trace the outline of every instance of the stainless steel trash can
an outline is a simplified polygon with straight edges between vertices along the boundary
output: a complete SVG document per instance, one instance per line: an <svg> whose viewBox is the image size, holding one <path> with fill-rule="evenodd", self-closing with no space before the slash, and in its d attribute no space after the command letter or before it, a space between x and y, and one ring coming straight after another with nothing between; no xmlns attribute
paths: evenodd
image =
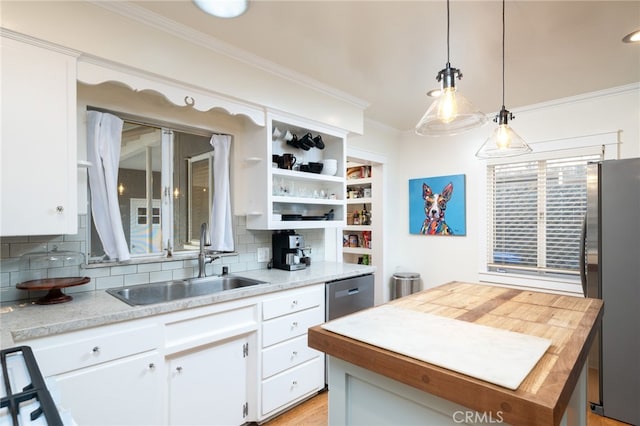
<svg viewBox="0 0 640 426"><path fill-rule="evenodd" d="M420 278L420 274L411 272L403 272L401 273L395 273L392 278L393 283L392 288L392 292L393 300L416 292L421 290L420 288L421 282Z"/></svg>

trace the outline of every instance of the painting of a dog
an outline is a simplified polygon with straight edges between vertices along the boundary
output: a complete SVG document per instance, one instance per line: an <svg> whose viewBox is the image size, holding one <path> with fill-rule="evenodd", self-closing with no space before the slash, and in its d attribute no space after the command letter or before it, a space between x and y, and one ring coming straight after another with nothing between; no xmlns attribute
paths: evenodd
<svg viewBox="0 0 640 426"><path fill-rule="evenodd" d="M425 183L423 183L423 193L425 218L420 233L434 235L438 234L443 235L453 235L452 231L445 221L445 215L447 203L451 198L453 191L453 185L450 181L443 189L441 193L434 193L430 187Z"/></svg>
<svg viewBox="0 0 640 426"><path fill-rule="evenodd" d="M464 175L444 176L409 180L410 226L410 233L414 234L431 235L458 236L466 234L465 201L465 188Z"/></svg>

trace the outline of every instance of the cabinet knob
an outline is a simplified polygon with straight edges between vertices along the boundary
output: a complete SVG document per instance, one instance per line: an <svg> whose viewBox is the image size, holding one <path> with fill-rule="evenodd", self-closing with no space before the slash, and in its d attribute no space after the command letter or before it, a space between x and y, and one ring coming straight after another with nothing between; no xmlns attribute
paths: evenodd
<svg viewBox="0 0 640 426"><path fill-rule="evenodd" d="M292 353L292 357L296 357L298 354L298 352L297 351L293 351Z"/></svg>
<svg viewBox="0 0 640 426"><path fill-rule="evenodd" d="M99 354L100 350L100 347L98 346L96 346L92 348L92 353L95 354Z"/></svg>
<svg viewBox="0 0 640 426"><path fill-rule="evenodd" d="M155 364L153 363L149 363L148 367L150 370L154 370L155 368Z"/></svg>
<svg viewBox="0 0 640 426"><path fill-rule="evenodd" d="M177 373L181 373L183 369L181 366L180 366L176 367L176 369Z"/></svg>
<svg viewBox="0 0 640 426"><path fill-rule="evenodd" d="M297 306L298 304L298 300L293 300L292 303L292 305Z"/></svg>
<svg viewBox="0 0 640 426"><path fill-rule="evenodd" d="M57 206L56 208L56 212L59 213L63 213L64 211L64 207L62 206Z"/></svg>
<svg viewBox="0 0 640 426"><path fill-rule="evenodd" d="M293 380L292 382L292 386L297 386L298 384L297 380Z"/></svg>
<svg viewBox="0 0 640 426"><path fill-rule="evenodd" d="M292 324L292 328L294 328L298 327L298 322L293 322Z"/></svg>

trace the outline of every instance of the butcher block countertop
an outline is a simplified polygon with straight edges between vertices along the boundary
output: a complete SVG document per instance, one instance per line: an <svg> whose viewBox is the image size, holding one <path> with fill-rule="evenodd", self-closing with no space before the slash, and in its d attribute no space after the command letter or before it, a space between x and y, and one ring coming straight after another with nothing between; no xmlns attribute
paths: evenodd
<svg viewBox="0 0 640 426"><path fill-rule="evenodd" d="M480 412L499 413L506 423L520 425L557 425L561 421L584 365L602 315L602 300L590 299L461 282L452 282L389 302L390 306L525 334L551 340L551 345L515 391L407 356L347 336L329 331L320 326L309 329L308 338L309 346L327 354L423 391L446 399Z"/></svg>

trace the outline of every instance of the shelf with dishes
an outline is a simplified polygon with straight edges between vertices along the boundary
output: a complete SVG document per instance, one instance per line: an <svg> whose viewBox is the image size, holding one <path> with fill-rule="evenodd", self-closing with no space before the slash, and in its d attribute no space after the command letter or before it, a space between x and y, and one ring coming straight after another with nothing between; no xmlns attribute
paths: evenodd
<svg viewBox="0 0 640 426"><path fill-rule="evenodd" d="M268 113L267 125L263 132L259 132L256 137L266 137L267 142L249 144L243 158L264 158L270 160L253 162L245 161L242 179L247 183L245 187L250 195L246 198L247 224L248 229L334 228L344 226L346 222L345 183L345 142L346 132L300 118L277 113Z"/></svg>

